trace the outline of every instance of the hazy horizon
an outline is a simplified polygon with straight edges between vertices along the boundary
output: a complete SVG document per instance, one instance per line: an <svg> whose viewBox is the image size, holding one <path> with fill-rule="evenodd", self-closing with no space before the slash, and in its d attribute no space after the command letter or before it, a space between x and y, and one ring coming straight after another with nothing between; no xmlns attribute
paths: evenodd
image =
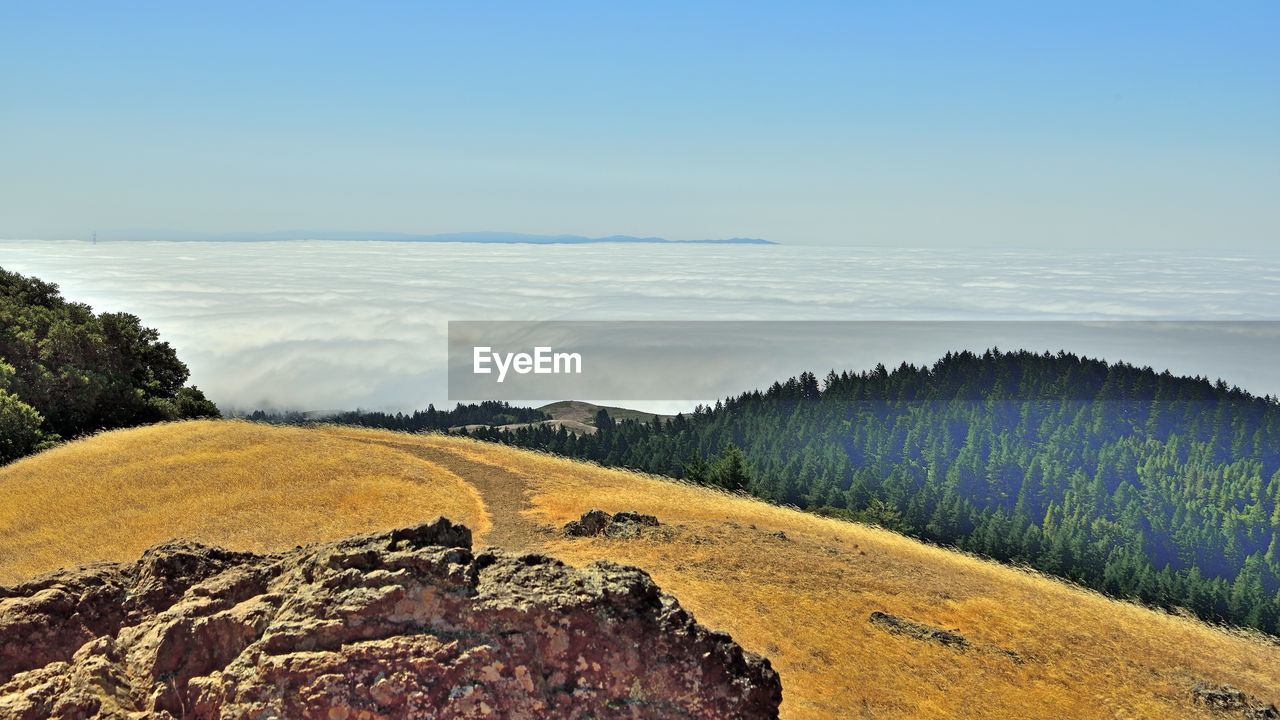
<svg viewBox="0 0 1280 720"><path fill-rule="evenodd" d="M661 244L680 245L742 245L763 244L793 247L849 251L872 250L887 250L908 252L946 250L959 252L972 251L1022 254L1043 252L1048 260L1063 252L1062 248L1051 249L995 243L976 243L959 247L865 243L837 245L830 242L785 242L757 237L733 238L725 236L705 238L656 238ZM1269 258L1280 255L1280 243L1248 248L1216 247L1199 249L1174 247L1110 248L1081 247L1070 251L1098 256L1123 256L1131 258L1192 257L1229 261L1245 258ZM243 234L263 236L313 232L327 234L331 231L276 230L259 232L229 231L225 233L205 233L193 231L148 230L146 237L97 237L100 243L202 243L239 242L226 236ZM94 244L93 231L84 237L25 237L0 235L0 243ZM398 242L375 237L342 239L305 237L284 239L266 237L245 241L254 243L291 242L335 242L339 243ZM539 237L577 236L570 233L528 233L517 231L478 230L428 234L424 237L477 234L524 235ZM359 231L341 230L331 232L344 235L421 235L396 231L371 231L365 234ZM430 240L423 244L492 244L457 240ZM609 236L636 237L611 233L591 240L590 244L610 244ZM190 239L182 237L164 238L171 232L181 235L219 236ZM536 246L560 243L523 243ZM523 244L516 242L500 242L495 244Z"/></svg>
<svg viewBox="0 0 1280 720"><path fill-rule="evenodd" d="M446 327L448 320L1046 320L1196 320L1219 321L1280 320L1280 257L1259 254L1214 257L1206 254L852 249L775 245L502 245L300 241L247 243L122 242L112 243L0 241L0 266L59 284L65 296L103 311L133 312L175 347L192 372L191 380L223 407L317 410L419 408L450 405L446 388ZM1273 365L1277 343L1268 341L1251 354L1229 345L1197 347L1090 345L1030 348L1070 351L1225 380L1260 395L1280 393ZM781 347L774 362L735 382L734 391L808 370L868 369L876 363L930 362L949 347L932 341L843 355L830 348L801 359ZM653 409L689 409L669 402Z"/></svg>
<svg viewBox="0 0 1280 720"><path fill-rule="evenodd" d="M430 242L534 244L633 243L707 244L779 244L766 239L749 237L730 237L675 239L650 236L641 237L618 234L592 237L563 233L543 234L497 231L473 231L431 234L365 231L345 231L317 229L212 233L158 229L109 229L101 231L93 230L88 238L12 238L0 236L0 241L101 242L267 242L315 240L319 241L360 242L374 241L393 242Z"/></svg>
<svg viewBox="0 0 1280 720"><path fill-rule="evenodd" d="M1279 4L1263 2L1173 6L924 2L910 5L699 3L652 2L639 7L569 2L462 5L337 2L298 6L229 1L215 5L10 3L0 8L0 137L0 239L0 265L59 283L70 298L139 315L179 349L200 386L223 405L315 408L414 407L442 400L443 323L451 319L859 319L1140 318L1274 319L1280 303L1280 99ZM509 233L692 240L756 237L779 245L494 245L384 242L184 243L169 240L246 233L267 237L309 229L342 235ZM1202 358L1184 367L1226 375ZM1271 378L1249 376L1252 388L1270 392Z"/></svg>

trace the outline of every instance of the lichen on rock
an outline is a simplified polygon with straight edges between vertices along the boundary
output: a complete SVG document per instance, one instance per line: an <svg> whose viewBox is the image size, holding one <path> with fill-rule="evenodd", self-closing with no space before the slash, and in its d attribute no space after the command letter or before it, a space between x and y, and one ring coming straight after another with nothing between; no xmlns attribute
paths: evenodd
<svg viewBox="0 0 1280 720"><path fill-rule="evenodd" d="M563 529L565 535L571 537L585 537L602 536L615 539L627 539L639 537L646 528L657 528L660 524L655 516L631 511L621 511L610 516L606 511L593 509L582 514L580 518L566 524Z"/></svg>
<svg viewBox="0 0 1280 720"><path fill-rule="evenodd" d="M237 553L180 540L152 547L135 563L101 564L47 575L0 591L0 718L316 718L333 719L423 716L437 718L776 718L781 696L780 681L767 660L742 650L728 635L703 628L641 570L601 561L577 570L547 556L472 551L469 530L441 519L415 527L352 537L272 555Z"/></svg>

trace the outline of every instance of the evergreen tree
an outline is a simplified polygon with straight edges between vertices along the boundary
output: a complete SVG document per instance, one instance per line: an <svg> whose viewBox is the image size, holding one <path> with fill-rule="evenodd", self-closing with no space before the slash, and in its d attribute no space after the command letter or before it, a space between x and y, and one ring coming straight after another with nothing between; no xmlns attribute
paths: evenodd
<svg viewBox="0 0 1280 720"><path fill-rule="evenodd" d="M719 460L715 463L710 472L710 482L730 491L741 491L747 489L751 481L751 475L741 449L733 443L729 443L725 448Z"/></svg>

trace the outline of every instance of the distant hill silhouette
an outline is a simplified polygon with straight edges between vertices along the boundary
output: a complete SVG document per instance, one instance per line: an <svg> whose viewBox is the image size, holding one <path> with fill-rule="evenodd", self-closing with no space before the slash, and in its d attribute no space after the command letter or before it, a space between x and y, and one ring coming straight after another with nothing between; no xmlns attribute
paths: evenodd
<svg viewBox="0 0 1280 720"><path fill-rule="evenodd" d="M457 242L491 244L580 244L603 243L719 244L773 245L778 243L758 238L738 238L686 240L670 240L658 237L639 237L624 235L593 237L566 234L546 235L504 232L468 232L433 234L315 230L298 230L263 232L210 233L165 230L143 229L98 232L97 239L104 241L239 242L297 241L302 240L406 242Z"/></svg>

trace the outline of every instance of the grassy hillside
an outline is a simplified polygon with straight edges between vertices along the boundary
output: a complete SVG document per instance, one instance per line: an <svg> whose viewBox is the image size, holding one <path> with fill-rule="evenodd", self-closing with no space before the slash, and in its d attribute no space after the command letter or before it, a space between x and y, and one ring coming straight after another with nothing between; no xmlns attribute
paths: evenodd
<svg viewBox="0 0 1280 720"><path fill-rule="evenodd" d="M1208 621L1244 625L1280 636L1280 402L1216 382L1068 354L993 351L950 353L932 365L828 375L823 381L810 372L669 421L609 423L591 435L569 436L536 426L476 433L477 437L621 467L725 485L728 477L761 497L851 519L870 518L896 530L1001 560L1025 564L1121 598L1190 611ZM728 474L707 472L730 443L742 449L744 472Z"/></svg>
<svg viewBox="0 0 1280 720"><path fill-rule="evenodd" d="M109 432L23 459L0 470L0 583L7 583L64 566L100 560L134 560L145 547L175 537L187 537L239 549L262 551L361 532L404 526L443 514L479 529L487 527L477 495L451 472L395 449L374 447L302 430L230 421L194 421Z"/></svg>
<svg viewBox="0 0 1280 720"><path fill-rule="evenodd" d="M652 422L655 417L668 421L674 416L662 415L613 406L603 406L581 401L560 401L536 408L536 412L545 413L549 419L530 422L470 423L450 426L446 428L452 432L463 430L469 433L488 430L511 431L529 428L541 428L557 431L563 428L573 435L594 434L597 429L595 423L597 412L603 409L607 411L614 421L629 421ZM357 423L345 422L341 416L333 419L337 424L352 425L368 425L365 423Z"/></svg>
<svg viewBox="0 0 1280 720"><path fill-rule="evenodd" d="M55 564L136 555L139 547L170 532L245 547L284 546L376 522L385 528L440 511L479 529L477 544L549 552L577 565L601 557L641 566L708 626L729 632L748 649L768 655L784 680L784 718L1212 718L1213 714L1192 705L1188 688L1198 679L1230 683L1272 702L1280 701L1280 646L1113 600L1040 576L926 545L879 529L826 519L711 490L467 439L333 427L310 430L201 422L110 433L35 456L0 471L0 572L10 579ZM631 540L567 539L556 529L589 508L638 510L657 515L664 525L653 535ZM866 620L874 610L960 632L971 644L963 650L886 631ZM14 563L43 542L52 544L39 563ZM334 483L361 491L324 490ZM275 525L268 537L256 525Z"/></svg>
<svg viewBox="0 0 1280 720"><path fill-rule="evenodd" d="M602 406L586 402L569 400L553 403L543 406L537 409L547 414L554 420L573 423L578 423L594 427L594 422L597 412L602 409L606 410L614 421L635 420L642 422L651 422L656 416L668 421L672 416L655 414L637 410L612 406Z"/></svg>

